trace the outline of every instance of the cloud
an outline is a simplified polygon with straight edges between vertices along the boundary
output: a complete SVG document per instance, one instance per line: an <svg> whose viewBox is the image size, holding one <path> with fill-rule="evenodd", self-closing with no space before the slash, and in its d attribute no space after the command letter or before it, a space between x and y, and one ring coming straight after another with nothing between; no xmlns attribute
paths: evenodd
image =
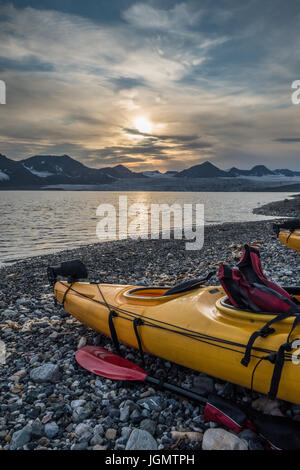
<svg viewBox="0 0 300 470"><path fill-rule="evenodd" d="M65 7L63 12L50 7L41 9L31 7L17 8L11 5L0 5L0 41L1 45L0 78L7 84L7 105L0 107L0 151L13 158L21 158L34 153L67 153L96 167L109 164L126 163L136 169L156 165L161 169L181 169L208 158L224 167L236 165L247 167L255 161L275 166L283 159L282 144L286 143L284 154L286 166L298 167L297 138L278 138L278 135L298 135L299 108L291 105L291 82L296 79L299 68L297 46L300 38L297 2L292 1L290 10L277 0L271 4L278 15L270 15L268 5L254 0L250 2L228 1L225 9L223 2L195 1L153 2L121 2L122 8L114 20L105 21L106 15L91 15L88 3L79 7L87 13L81 17ZM133 126L137 117L146 117L152 124L152 134L141 133Z"/></svg>
<svg viewBox="0 0 300 470"><path fill-rule="evenodd" d="M164 32L169 31L173 32L176 29L188 31L190 27L198 22L202 15L202 11L197 8L197 9L186 3L178 3L169 9L156 8L149 4L145 3L137 3L124 12L124 18L132 25L143 30L148 29L160 30Z"/></svg>
<svg viewBox="0 0 300 470"><path fill-rule="evenodd" d="M45 61L43 61L33 55L23 56L20 60L11 59L13 58L0 57L0 72L3 72L7 70L11 70L27 72L31 72L35 71L42 72L50 72L55 70L53 64Z"/></svg>
<svg viewBox="0 0 300 470"><path fill-rule="evenodd" d="M137 136L141 136L151 140L162 141L169 141L173 143L178 143L197 140L200 137L196 135L182 135L178 134L174 135L167 135L161 134L157 135L146 133L141 132L139 131L135 128L124 128L123 130L125 133Z"/></svg>
<svg viewBox="0 0 300 470"><path fill-rule="evenodd" d="M111 84L115 86L115 88L117 91L125 89L129 89L146 86L145 85L145 83L143 79L139 79L130 77L119 77L115 78L112 78L110 81Z"/></svg>

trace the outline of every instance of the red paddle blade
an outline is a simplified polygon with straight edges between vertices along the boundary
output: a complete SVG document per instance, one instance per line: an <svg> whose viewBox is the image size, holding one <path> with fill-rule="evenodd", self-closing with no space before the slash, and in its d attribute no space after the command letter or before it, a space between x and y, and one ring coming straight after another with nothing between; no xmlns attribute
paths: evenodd
<svg viewBox="0 0 300 470"><path fill-rule="evenodd" d="M89 346L85 346L76 352L75 358L79 365L89 371L97 375L114 380L121 380L144 381L147 375L145 371L133 363L117 355L99 347Z"/></svg>

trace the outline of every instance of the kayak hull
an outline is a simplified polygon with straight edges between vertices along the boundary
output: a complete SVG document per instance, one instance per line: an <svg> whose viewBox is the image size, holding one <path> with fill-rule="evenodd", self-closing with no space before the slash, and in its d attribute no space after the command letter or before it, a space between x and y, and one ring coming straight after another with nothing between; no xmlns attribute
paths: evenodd
<svg viewBox="0 0 300 470"><path fill-rule="evenodd" d="M140 318L144 323L137 328L145 352L189 368L247 388L251 388L251 378L254 367L261 358L278 349L281 344L285 343L292 323L291 317L276 324L276 332L266 338L257 337L248 367L242 366L241 361L250 335L261 327L274 316L268 314L264 315L234 309L226 304L224 290L219 286L204 287L180 294L163 296L164 289L139 288L135 286L103 284L98 284L107 304L105 304L96 284L80 282L74 283L70 290L68 282L57 282L54 287L55 295L61 304L65 295L64 307L70 314L84 324L97 331L111 337L109 325L109 309L116 311L117 315L113 320L119 341L138 350L138 343L133 324L134 318ZM300 405L300 366L291 362L291 353L286 353L286 359L282 374L277 397ZM274 367L269 361L262 360L254 373L253 389L266 395L269 390ZM296 327L292 337L300 337L300 327Z"/></svg>
<svg viewBox="0 0 300 470"><path fill-rule="evenodd" d="M288 247L296 251L300 251L300 230L296 230L292 232L288 231L289 230L283 231L283 230L279 232L279 236L278 237L281 243L282 243Z"/></svg>

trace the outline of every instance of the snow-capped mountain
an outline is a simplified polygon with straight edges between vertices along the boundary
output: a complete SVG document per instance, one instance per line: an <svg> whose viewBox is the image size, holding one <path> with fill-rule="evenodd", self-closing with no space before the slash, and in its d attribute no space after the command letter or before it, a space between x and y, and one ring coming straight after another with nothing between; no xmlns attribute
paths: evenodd
<svg viewBox="0 0 300 470"><path fill-rule="evenodd" d="M133 172L121 164L114 167L107 167L99 169L88 167L67 155L57 156L38 156L40 155L21 160L22 166L38 177L47 179L47 184L103 184L110 183L116 179L131 178L139 176L139 174Z"/></svg>
<svg viewBox="0 0 300 470"><path fill-rule="evenodd" d="M8 187L12 185L20 186L35 185L39 183L39 178L35 175L34 175L25 168L23 167L21 163L7 158L5 155L0 154L0 187Z"/></svg>
<svg viewBox="0 0 300 470"><path fill-rule="evenodd" d="M23 160L20 162L24 168L30 172L33 175L39 178L41 184L103 184L111 182L109 176L103 174L101 170L90 168L66 155L58 156L47 155L43 156L38 155Z"/></svg>
<svg viewBox="0 0 300 470"><path fill-rule="evenodd" d="M141 173L136 173L121 164L114 167L96 168L90 168L67 155L58 156L54 155L37 155L18 161L12 160L0 154L0 188L4 187L42 186L65 184L87 185L110 184L118 180L132 178L147 178Z"/></svg>

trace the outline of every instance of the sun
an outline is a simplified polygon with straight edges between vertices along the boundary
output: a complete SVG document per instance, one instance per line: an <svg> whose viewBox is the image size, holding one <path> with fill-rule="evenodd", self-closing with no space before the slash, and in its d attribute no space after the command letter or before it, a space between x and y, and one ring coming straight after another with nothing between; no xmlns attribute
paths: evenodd
<svg viewBox="0 0 300 470"><path fill-rule="evenodd" d="M135 128L141 133L143 133L150 134L152 131L152 125L150 121L146 118L141 116L135 119L134 124Z"/></svg>

